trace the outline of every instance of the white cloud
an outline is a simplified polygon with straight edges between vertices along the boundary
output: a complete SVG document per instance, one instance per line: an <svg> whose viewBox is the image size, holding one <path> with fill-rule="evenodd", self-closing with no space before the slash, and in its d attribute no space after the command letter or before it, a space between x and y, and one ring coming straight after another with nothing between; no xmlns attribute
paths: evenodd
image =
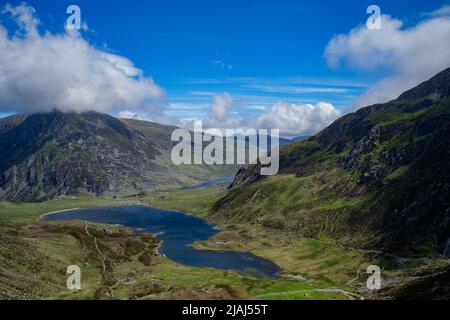
<svg viewBox="0 0 450 320"><path fill-rule="evenodd" d="M17 25L17 29L14 35L10 36L6 28L0 25L0 111L11 111L25 113L48 111L55 109L80 112L92 110L102 112L109 112L122 109L142 109L146 111L154 110L156 101L163 99L165 95L164 91L149 78L144 77L142 71L135 67L132 61L124 57L101 51L93 47L77 32L67 32L63 34L39 33L37 28L40 23L36 16L33 8L25 4L14 7L7 4L1 14L10 16Z"/></svg>
<svg viewBox="0 0 450 320"><path fill-rule="evenodd" d="M143 71L135 67L133 63L129 60L128 59L114 54L103 52L101 57L113 65L117 68L123 71L127 76L132 77L138 77L143 75Z"/></svg>
<svg viewBox="0 0 450 320"><path fill-rule="evenodd" d="M395 98L400 94L446 68L450 65L450 18L441 15L448 10L444 7L440 9L441 14L434 13L432 18L423 21L412 27L404 28L403 22L385 15L382 16L382 30L369 30L364 26L360 26L343 35L337 35L329 42L325 52L325 56L330 66L336 68L343 65L350 69L378 73L387 73L386 77L371 87L359 100L357 104L358 107L386 101Z"/></svg>
<svg viewBox="0 0 450 320"><path fill-rule="evenodd" d="M429 13L424 14L427 16L435 17L450 16L450 5L445 5L440 8Z"/></svg>
<svg viewBox="0 0 450 320"><path fill-rule="evenodd" d="M224 93L224 94L214 97L214 101L211 108L210 112L210 116L211 118L220 122L226 120L226 118L232 106L233 101L231 97L228 93Z"/></svg>
<svg viewBox="0 0 450 320"><path fill-rule="evenodd" d="M206 122L206 126L211 127L217 128L236 127L240 125L240 120L232 116L231 110L233 106L233 100L229 93L225 92L223 94L215 96L209 112L209 117Z"/></svg>
<svg viewBox="0 0 450 320"><path fill-rule="evenodd" d="M239 111L233 110L233 98L227 93L215 97L210 109L209 116L204 122L204 128L217 128L221 129L230 128L234 128L275 129L279 129L282 136L294 136L304 134L311 134L316 133L330 124L342 114L332 104L324 102L320 102L316 104L291 104L284 102L279 102L268 108L259 105L259 110L263 111L260 115L252 117L240 117Z"/></svg>
<svg viewBox="0 0 450 320"><path fill-rule="evenodd" d="M152 113L148 112L148 113L129 111L131 110L127 110L125 111L120 111L117 115L118 118L125 119L143 120L144 121L152 122L165 125L173 125L178 126L182 124L181 122L176 119L167 116L162 113Z"/></svg>
<svg viewBox="0 0 450 320"><path fill-rule="evenodd" d="M32 7L24 4L17 6L13 6L7 3L4 8L1 12L3 14L10 14L17 24L19 28L16 33L17 36L21 34L23 35L27 35L31 37L37 37L38 35L37 28L40 23L38 19L35 16L35 9Z"/></svg>
<svg viewBox="0 0 450 320"><path fill-rule="evenodd" d="M330 103L320 102L316 104L290 104L283 102L279 102L270 108L262 115L256 118L254 122L258 128L280 129L280 134L287 136L291 136L316 133L332 123L334 121L341 115L340 111L338 110Z"/></svg>

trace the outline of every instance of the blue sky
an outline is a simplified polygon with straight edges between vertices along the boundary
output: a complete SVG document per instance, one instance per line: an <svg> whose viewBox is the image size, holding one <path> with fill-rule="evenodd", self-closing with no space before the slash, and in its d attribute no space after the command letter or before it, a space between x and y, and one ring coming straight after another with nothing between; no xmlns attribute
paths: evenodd
<svg viewBox="0 0 450 320"><path fill-rule="evenodd" d="M322 101L331 104L342 113L347 112L370 87L393 72L388 68L366 70L362 68L330 67L324 54L331 39L338 34L348 35L353 28L364 25L368 17L366 10L370 4L378 4L383 13L402 21L404 30L423 22L427 14L444 6L449 2L430 0L402 1L363 1L359 0L345 1L234 1L197 0L173 1L150 1L132 0L124 1L82 0L78 1L28 0L28 4L35 8L41 23L39 28L55 34L64 33L64 23L67 18L66 9L69 4L76 4L81 7L82 20L88 24L90 30L82 35L94 47L129 59L167 93L164 115L178 119L201 117L209 112L215 96L227 92L232 97L233 103L241 117L257 117L265 109L281 101L294 104L315 104ZM6 1L18 5L21 1Z"/></svg>

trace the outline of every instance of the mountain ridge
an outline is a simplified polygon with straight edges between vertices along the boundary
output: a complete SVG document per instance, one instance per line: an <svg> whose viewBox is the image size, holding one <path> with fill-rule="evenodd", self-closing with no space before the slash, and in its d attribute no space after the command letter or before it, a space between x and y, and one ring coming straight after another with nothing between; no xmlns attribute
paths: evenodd
<svg viewBox="0 0 450 320"><path fill-rule="evenodd" d="M450 256L450 166L450 146L448 140L450 133L450 98L447 91L450 86L450 67L390 102L366 107L344 116L308 140L283 147L280 152L280 172L278 177L260 177L259 166L249 166L240 169L229 194L217 203L212 213L215 219L226 219L232 221L245 221L283 229L288 232L315 237L326 235L344 244L378 250L398 255L417 256L442 254Z"/></svg>
<svg viewBox="0 0 450 320"><path fill-rule="evenodd" d="M166 186L183 186L216 177L231 175L235 172L233 168L207 167L194 168L170 166L171 134L174 127L166 126L135 120L121 120L108 115L94 112L78 113L55 112L13 116L0 120L0 198L12 201L42 201L61 196L72 196L82 194L102 195L133 192Z"/></svg>

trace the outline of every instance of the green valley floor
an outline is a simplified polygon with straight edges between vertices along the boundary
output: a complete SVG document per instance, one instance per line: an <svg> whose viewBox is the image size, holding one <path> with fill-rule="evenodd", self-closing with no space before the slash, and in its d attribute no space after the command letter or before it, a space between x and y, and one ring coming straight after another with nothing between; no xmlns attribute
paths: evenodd
<svg viewBox="0 0 450 320"><path fill-rule="evenodd" d="M134 235L131 230L118 226L98 225L82 222L58 223L45 223L38 220L41 215L50 212L69 209L134 204L141 204L183 212L215 222L208 213L212 207L226 192L223 185L200 189L158 191L129 197L94 198L86 197L56 199L43 203L20 203L0 202L0 299L296 299L300 300L337 299L390 298L391 290L375 295L365 288L367 266L379 262L368 258L364 251L340 246L328 239L315 239L293 235L274 228L263 227L257 224L217 223L219 233L207 241L194 244L198 249L248 251L272 261L282 268L284 274L278 279L258 279L224 270L188 267L174 262L158 254L159 240L153 235ZM80 265L82 272L81 279L82 289L78 291L69 291L66 286L67 277L66 270L68 265ZM412 263L400 271L394 269L386 272L387 286L393 283L397 289L409 276L409 271L415 269ZM442 271L443 261L429 266Z"/></svg>

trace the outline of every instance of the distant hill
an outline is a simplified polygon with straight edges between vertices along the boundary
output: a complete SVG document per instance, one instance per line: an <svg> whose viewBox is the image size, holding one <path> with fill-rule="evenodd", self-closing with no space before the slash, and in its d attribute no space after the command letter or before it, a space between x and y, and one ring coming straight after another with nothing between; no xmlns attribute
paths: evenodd
<svg viewBox="0 0 450 320"><path fill-rule="evenodd" d="M135 120L122 120L103 114L92 112L79 114L56 112L14 116L0 119L0 198L12 201L40 201L59 196L76 195L86 193L96 195L133 192L140 190L170 186L183 186L213 178L233 175L236 171L236 167L226 166L172 166L170 156L172 144L170 140L173 127Z"/></svg>
<svg viewBox="0 0 450 320"><path fill-rule="evenodd" d="M379 250L391 254L409 256L433 256L441 254L450 258L450 68L392 101L367 107L339 119L321 132L307 140L285 146L281 151L279 176L261 178L259 166L244 166L239 172L229 194L217 203L213 214L216 219L224 219L229 222L246 221L296 234L316 237L329 236L344 244Z"/></svg>
<svg viewBox="0 0 450 320"><path fill-rule="evenodd" d="M312 136L308 135L304 135L296 137L290 140L293 142L297 142L306 140L310 138Z"/></svg>

